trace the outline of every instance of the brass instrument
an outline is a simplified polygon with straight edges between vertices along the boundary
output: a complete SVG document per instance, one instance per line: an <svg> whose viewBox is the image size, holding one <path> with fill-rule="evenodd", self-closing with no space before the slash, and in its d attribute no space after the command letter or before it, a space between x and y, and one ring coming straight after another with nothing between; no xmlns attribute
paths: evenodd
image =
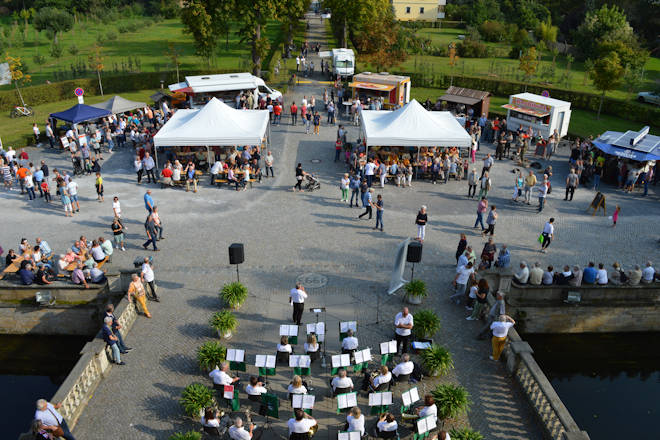
<svg viewBox="0 0 660 440"><path fill-rule="evenodd" d="M316 424L310 428L309 433L309 437L310 439L315 435L319 428L318 423Z"/></svg>

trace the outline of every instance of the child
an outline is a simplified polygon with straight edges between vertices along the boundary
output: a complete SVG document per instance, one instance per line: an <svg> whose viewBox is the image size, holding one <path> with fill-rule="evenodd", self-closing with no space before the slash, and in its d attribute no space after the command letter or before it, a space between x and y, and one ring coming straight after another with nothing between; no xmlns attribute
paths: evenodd
<svg viewBox="0 0 660 440"><path fill-rule="evenodd" d="M101 176L100 172L96 172L96 182L95 184L99 202L103 202L104 198L103 197L103 179Z"/></svg>
<svg viewBox="0 0 660 440"><path fill-rule="evenodd" d="M613 224L612 227L616 227L617 222L620 210L620 206L618 205L616 205L616 207L612 217Z"/></svg>
<svg viewBox="0 0 660 440"><path fill-rule="evenodd" d="M49 187L47 181L44 179L41 184L41 189L44 195L44 198L47 203L50 203L51 199L51 196L49 191Z"/></svg>

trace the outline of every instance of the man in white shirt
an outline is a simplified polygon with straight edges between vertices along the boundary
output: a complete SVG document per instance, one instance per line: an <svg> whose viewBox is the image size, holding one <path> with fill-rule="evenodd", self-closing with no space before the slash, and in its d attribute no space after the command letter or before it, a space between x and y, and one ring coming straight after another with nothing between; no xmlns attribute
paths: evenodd
<svg viewBox="0 0 660 440"><path fill-rule="evenodd" d="M608 283L608 279L607 270L604 269L604 265L603 263L599 263L598 265L598 269L596 277L596 284L601 285L607 285Z"/></svg>
<svg viewBox="0 0 660 440"><path fill-rule="evenodd" d="M141 272L141 276L142 282L148 286L150 291L150 295L154 301L159 302L159 300L156 293L155 276L152 266L151 266L149 257L145 257L142 265Z"/></svg>
<svg viewBox="0 0 660 440"><path fill-rule="evenodd" d="M233 385L241 379L237 377L233 378L227 373L229 370L229 362L223 362L218 369L217 367L209 373L209 377L211 377L215 385L225 386L226 385Z"/></svg>
<svg viewBox="0 0 660 440"><path fill-rule="evenodd" d="M290 294L289 303L293 305L293 314L292 318L294 323L297 325L301 325L301 320L304 309L304 301L308 296L304 288L301 283L296 283L295 288L291 289Z"/></svg>
<svg viewBox="0 0 660 440"><path fill-rule="evenodd" d="M408 351L409 343L414 322L412 314L410 314L408 308L404 307L395 317L394 321L395 329L395 335L397 343L397 353L400 347L402 353L407 353Z"/></svg>
<svg viewBox="0 0 660 440"><path fill-rule="evenodd" d="M316 420L307 414L301 409L297 407L294 411L295 418L289 419L287 423L288 428L289 436L294 433L308 433L311 427L317 425Z"/></svg>
<svg viewBox="0 0 660 440"><path fill-rule="evenodd" d="M527 283L529 279L529 270L525 261L520 262L520 269L513 277L515 281L519 284L527 284Z"/></svg>
<svg viewBox="0 0 660 440"><path fill-rule="evenodd" d="M474 278L474 270L472 262L468 262L468 264L458 270L452 283L454 287L454 294L450 296L450 300L456 301L456 304L460 304L461 298L464 298L467 285L468 281L472 278Z"/></svg>
<svg viewBox="0 0 660 440"><path fill-rule="evenodd" d="M408 354L404 354L401 359L403 361L396 365L392 371L392 373L396 379L401 375L411 375L414 369L414 365L412 361L410 361L410 357Z"/></svg>
<svg viewBox="0 0 660 440"><path fill-rule="evenodd" d="M642 275L641 282L644 283L649 283L653 282L655 275L655 270L653 266L651 261L647 261L646 266L642 271Z"/></svg>
<svg viewBox="0 0 660 440"><path fill-rule="evenodd" d="M355 350L358 348L359 342L358 344L358 339L353 335L353 331L349 329L347 333L347 335L342 341L342 350L345 351L350 351Z"/></svg>
<svg viewBox="0 0 660 440"><path fill-rule="evenodd" d="M66 187L70 197L71 201L72 208L78 213L80 208L78 198L78 184L71 177Z"/></svg>
<svg viewBox="0 0 660 440"><path fill-rule="evenodd" d="M374 172L376 168L376 165L374 164L372 159L370 158L364 168L368 187L371 188L373 182Z"/></svg>
<svg viewBox="0 0 660 440"><path fill-rule="evenodd" d="M240 417L236 417L233 426L230 427L228 432L229 436L232 440L249 440L253 439L256 440L261 437L260 432L254 432L255 425L250 423L249 430L245 430L242 419Z"/></svg>
<svg viewBox="0 0 660 440"><path fill-rule="evenodd" d="M215 180L219 174L223 169L223 165L222 161L216 160L218 161L215 161L212 167L210 172L211 176L211 185L215 185Z"/></svg>
<svg viewBox="0 0 660 440"><path fill-rule="evenodd" d="M334 392L338 388L350 388L351 390L355 387L351 378L347 377L346 369L342 368L338 370L338 375L332 380L331 385Z"/></svg>
<svg viewBox="0 0 660 440"><path fill-rule="evenodd" d="M548 222L545 223L542 233L542 245L541 252L544 253L554 237L554 225L553 225L555 218L550 218ZM547 186L546 191L547 193Z"/></svg>
<svg viewBox="0 0 660 440"><path fill-rule="evenodd" d="M36 404L37 408L34 419L41 420L46 430L51 431L57 428L58 426L62 428L63 433L65 433L61 436L67 440L75 440L75 438L72 434L65 419L63 417L57 410L61 407L61 403L53 405L44 399L39 399Z"/></svg>
<svg viewBox="0 0 660 440"><path fill-rule="evenodd" d="M540 267L540 263L535 261L534 266L529 272L528 283L531 285L541 285L543 278L544 273L542 268Z"/></svg>

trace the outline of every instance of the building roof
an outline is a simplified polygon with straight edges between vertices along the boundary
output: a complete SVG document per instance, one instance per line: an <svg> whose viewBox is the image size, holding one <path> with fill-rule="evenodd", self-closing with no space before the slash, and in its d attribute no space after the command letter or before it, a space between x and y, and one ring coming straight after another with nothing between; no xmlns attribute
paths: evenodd
<svg viewBox="0 0 660 440"><path fill-rule="evenodd" d="M410 79L409 77L390 74L386 72L378 73L367 72L363 72L353 76L353 82L364 82L368 83L381 84L396 85L406 80Z"/></svg>
<svg viewBox="0 0 660 440"><path fill-rule="evenodd" d="M489 92L454 86L450 86L446 91L446 95L452 95L465 97L472 98L477 100L477 102L482 100L490 95Z"/></svg>
<svg viewBox="0 0 660 440"><path fill-rule="evenodd" d="M256 77L246 71L242 73L220 74L193 76L186 76L186 81L187 85L195 93L230 90L242 90L255 89L258 85L256 81Z"/></svg>
<svg viewBox="0 0 660 440"><path fill-rule="evenodd" d="M520 94L512 95L514 97L547 105L554 107L563 107L567 105L570 107L571 102L563 101L530 93L525 92Z"/></svg>

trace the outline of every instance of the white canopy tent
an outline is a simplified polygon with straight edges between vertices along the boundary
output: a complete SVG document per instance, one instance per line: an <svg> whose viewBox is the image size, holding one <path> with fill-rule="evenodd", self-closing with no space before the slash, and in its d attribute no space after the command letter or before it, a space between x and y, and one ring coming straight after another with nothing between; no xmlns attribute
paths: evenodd
<svg viewBox="0 0 660 440"><path fill-rule="evenodd" d="M178 109L154 137L154 147L195 146L201 146L206 147L208 151L210 146L260 145L265 137L270 143L269 128L269 112L261 110L238 110L231 107L213 97L202 109Z"/></svg>
<svg viewBox="0 0 660 440"><path fill-rule="evenodd" d="M432 112L425 109L416 100L412 100L401 108L390 112L385 111L363 110L360 115L362 131L367 147L371 146L450 147L469 148L471 144L471 137L450 112Z"/></svg>

